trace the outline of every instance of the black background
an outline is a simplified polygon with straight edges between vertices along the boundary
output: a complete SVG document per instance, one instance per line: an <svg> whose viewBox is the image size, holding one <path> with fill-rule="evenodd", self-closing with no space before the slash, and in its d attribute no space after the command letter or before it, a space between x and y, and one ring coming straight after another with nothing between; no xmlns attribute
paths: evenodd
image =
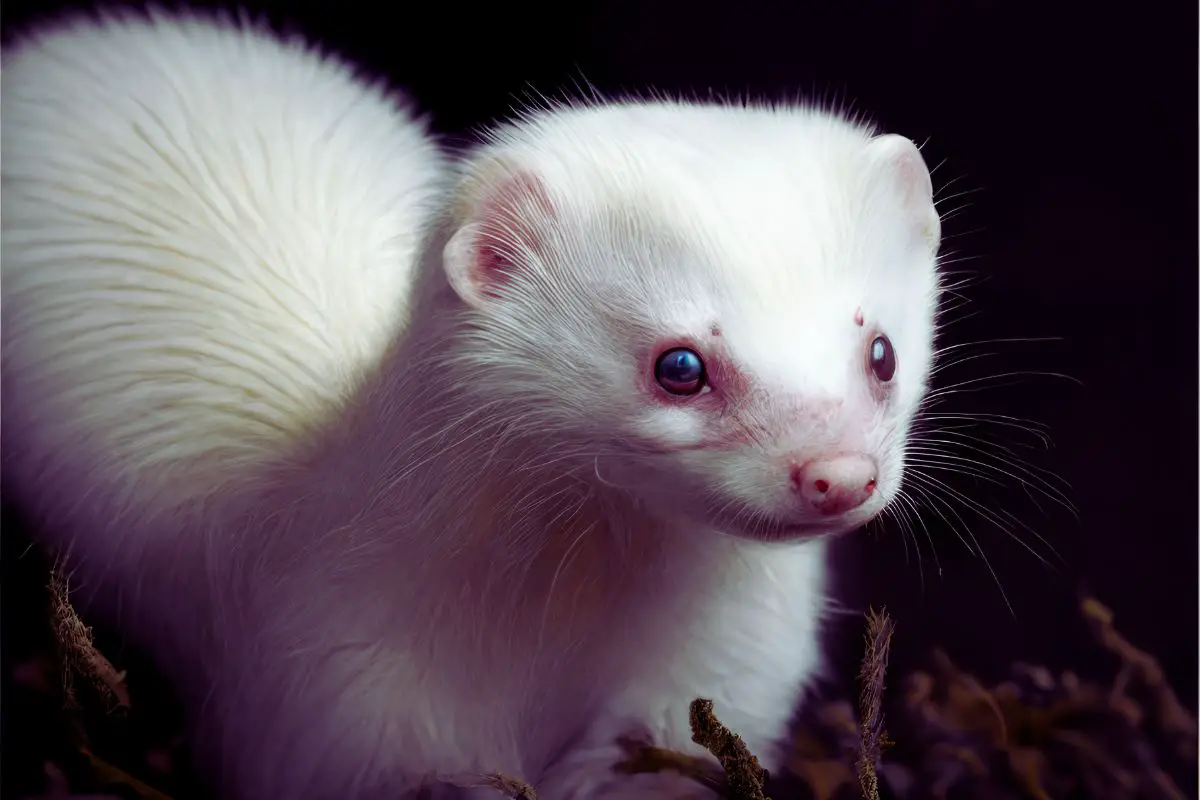
<svg viewBox="0 0 1200 800"><path fill-rule="evenodd" d="M1075 599L1085 589L1113 607L1122 631L1161 660L1186 705L1195 705L1197 665L1197 66L1196 5L958 0L935 2L703 2L699 0L571 0L543 6L501 2L394 5L371 1L251 5L409 91L451 143L467 142L473 129L508 114L526 92L575 93L585 81L607 94L656 90L689 96L816 97L851 105L922 144L947 210L966 206L946 224L947 252L969 259L952 267L977 272L968 306L952 314L941 344L1056 336L1058 341L1006 342L970 350L995 354L946 371L941 384L1012 372L1059 372L1075 380L1030 376L979 392L956 394L943 410L1005 413L1046 424L1055 446L1025 451L1020 431L991 434L1068 482L1078 517L1028 495L1009 479L1005 488L955 478L955 485L983 504L1008 511L1055 547L1063 558L1047 568L1005 532L965 514L1011 604L1011 611L985 563L927 514L940 568L923 533L921 562L892 525L881 537L855 536L838 545L839 593L851 611L885 603L898 623L893 670L917 666L937 644L969 667L999 674L1014 659L1087 669ZM852 618L835 626L830 645L838 674L852 680L862 626ZM6 38L46 6L8 0L3 11ZM1018 527L1014 535L1046 553L1033 534Z"/></svg>

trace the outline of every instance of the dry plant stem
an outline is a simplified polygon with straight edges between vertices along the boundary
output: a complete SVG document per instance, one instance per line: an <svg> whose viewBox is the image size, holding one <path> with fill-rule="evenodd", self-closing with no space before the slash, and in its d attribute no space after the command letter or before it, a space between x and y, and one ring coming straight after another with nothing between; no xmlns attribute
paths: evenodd
<svg viewBox="0 0 1200 800"><path fill-rule="evenodd" d="M860 732L859 755L856 768L862 793L866 800L879 800L878 778L875 770L884 749L890 744L884 726L882 703L891 639L894 632L894 622L883 609L877 614L873 609L868 612L868 629L865 636L866 647L860 672L861 687L860 704Z"/></svg>
<svg viewBox="0 0 1200 800"><path fill-rule="evenodd" d="M633 738L625 737L618 739L618 743L626 755L625 760L616 766L617 771L629 774L654 773L670 771L688 778L710 789L726 800L767 800L763 788L768 776L741 739L721 723L713 711L713 702L702 698L693 701L690 707L690 719L693 741L707 749L719 762L721 766L715 766L708 760L663 748L654 747Z"/></svg>
<svg viewBox="0 0 1200 800"><path fill-rule="evenodd" d="M1130 677L1135 676L1154 693L1160 724L1176 738L1180 756L1190 762L1196 759L1197 722L1195 718L1181 703L1166 679L1162 669L1154 658L1134 645L1114 628L1112 611L1094 598L1084 597L1081 601L1082 612L1100 644L1119 658L1124 665L1112 691L1111 701L1114 705L1122 699Z"/></svg>
<svg viewBox="0 0 1200 800"><path fill-rule="evenodd" d="M51 606L51 622L58 646L62 667L63 698L69 708L79 707L74 690L74 676L78 674L88 677L112 707L129 707L130 699L124 681L124 673L118 672L113 666L94 646L91 629L83 623L69 602L69 585L57 564L51 571L48 584Z"/></svg>
<svg viewBox="0 0 1200 800"><path fill-rule="evenodd" d="M537 800L537 795L532 786L522 780L499 773L464 773L452 775L439 775L437 779L439 783L447 784L462 788L492 788L511 800Z"/></svg>
<svg viewBox="0 0 1200 800"><path fill-rule="evenodd" d="M724 726L714 714L712 700L698 698L690 704L690 719L693 741L707 749L720 763L725 773L727 785L726 800L769 800L764 793L764 786L768 776L755 757L749 750L741 738Z"/></svg>
<svg viewBox="0 0 1200 800"><path fill-rule="evenodd" d="M627 774L655 773L669 771L677 773L711 789L723 798L729 789L724 770L707 760L668 749L651 746L630 737L618 738L618 744L626 755L625 760L617 765L617 771Z"/></svg>

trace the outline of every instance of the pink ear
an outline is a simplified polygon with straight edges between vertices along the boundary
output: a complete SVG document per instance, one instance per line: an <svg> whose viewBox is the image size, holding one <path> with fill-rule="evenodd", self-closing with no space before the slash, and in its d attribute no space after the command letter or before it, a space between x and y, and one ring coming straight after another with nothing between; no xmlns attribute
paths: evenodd
<svg viewBox="0 0 1200 800"><path fill-rule="evenodd" d="M930 172L919 150L911 140L896 134L884 134L873 139L868 146L871 155L885 172L898 190L905 208L921 236L935 252L940 242L940 219L934 205Z"/></svg>
<svg viewBox="0 0 1200 800"><path fill-rule="evenodd" d="M498 181L486 185L467 220L450 238L443 253L443 263L449 282L465 303L478 307L497 296L498 289L530 260L544 251L542 234L546 222L555 215L548 191L539 177L525 170L506 174Z"/></svg>

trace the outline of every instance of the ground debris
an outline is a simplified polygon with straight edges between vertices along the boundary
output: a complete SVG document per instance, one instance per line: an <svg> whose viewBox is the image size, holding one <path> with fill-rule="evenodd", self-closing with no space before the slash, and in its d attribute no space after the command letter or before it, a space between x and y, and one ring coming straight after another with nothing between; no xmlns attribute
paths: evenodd
<svg viewBox="0 0 1200 800"><path fill-rule="evenodd" d="M709 758L673 752L631 738L619 741L626 757L618 769L631 773L674 771L728 800L885 800L1043 800L1084 796L1098 800L1180 800L1196 796L1197 720L1180 702L1156 660L1117 631L1111 611L1094 598L1084 597L1079 607L1097 646L1088 674L1108 671L1112 677L1101 680L1023 663L1013 663L1005 680L990 684L958 667L947 652L934 651L926 668L907 675L892 691L885 684L894 623L884 612L868 614L858 699L831 698L808 706L782 775L768 775L737 734L721 724L711 701L697 698L690 709L694 740L713 755ZM169 799L201 796L188 782L177 729L149 734L142 728L163 726L155 703L135 702L147 689L115 666L103 652L71 604L67 576L44 562L43 568L35 597L6 596L9 617L16 606L31 620L20 627L45 631L22 643L23 657L6 659L5 731L29 731L33 736L5 736L5 796ZM503 797L536 800L534 788L518 778L496 774L438 776L460 786L491 786ZM11 625L5 628L5 652L13 653ZM894 747L884 727L884 708L897 743Z"/></svg>

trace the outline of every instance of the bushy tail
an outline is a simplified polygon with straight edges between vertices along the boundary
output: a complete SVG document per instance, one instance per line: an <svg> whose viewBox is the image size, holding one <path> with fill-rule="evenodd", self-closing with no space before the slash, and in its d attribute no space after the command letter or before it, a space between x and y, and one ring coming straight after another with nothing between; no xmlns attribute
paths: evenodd
<svg viewBox="0 0 1200 800"><path fill-rule="evenodd" d="M34 35L6 51L2 75L0 233L4 479L9 495L42 523L47 537L103 554L137 531L139 519L155 517L155 536L169 535L171 510L200 500L211 503L331 418L403 327L407 291L442 165L435 143L399 99L359 80L349 67L298 42L223 21L152 14L148 17L81 21Z"/></svg>

